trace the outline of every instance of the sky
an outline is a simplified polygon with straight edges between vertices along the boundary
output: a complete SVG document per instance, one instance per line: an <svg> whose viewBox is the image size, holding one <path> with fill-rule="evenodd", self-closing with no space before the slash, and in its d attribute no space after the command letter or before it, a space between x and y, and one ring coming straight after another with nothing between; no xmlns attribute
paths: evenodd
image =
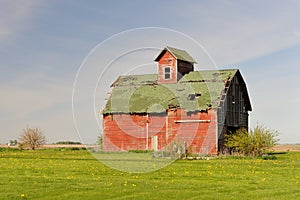
<svg viewBox="0 0 300 200"><path fill-rule="evenodd" d="M98 111L103 108L109 87L118 76L123 74L156 73L156 64L153 60L163 47L167 45L185 49L198 61L197 69L216 69L239 68L247 84L253 110L250 114L250 127L262 124L268 128L278 130L280 143L300 143L300 134L297 126L300 118L300 96L298 85L300 78L300 4L298 0L276 1L233 1L229 0L219 1L180 1L176 0L158 1L120 1L48 0L0 0L0 93L0 143L5 143L18 138L25 127L37 127L43 130L48 143L70 140L86 143L95 143L101 131L101 115Z"/></svg>

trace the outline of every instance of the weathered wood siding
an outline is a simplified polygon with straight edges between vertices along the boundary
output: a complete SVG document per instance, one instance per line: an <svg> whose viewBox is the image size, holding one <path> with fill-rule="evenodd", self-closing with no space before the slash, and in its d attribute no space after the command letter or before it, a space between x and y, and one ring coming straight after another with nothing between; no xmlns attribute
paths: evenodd
<svg viewBox="0 0 300 200"><path fill-rule="evenodd" d="M225 110L225 114L226 118L225 119L225 123L227 126L248 128L248 111L247 113L244 97L245 99L245 95L243 92L243 87L246 87L242 83L241 84L236 76L232 79L227 95L226 104L227 106Z"/></svg>
<svg viewBox="0 0 300 200"><path fill-rule="evenodd" d="M177 69L178 73L177 74L177 78L178 80L183 76L191 71L195 70L194 69L194 68L193 64L185 61L177 60Z"/></svg>
<svg viewBox="0 0 300 200"><path fill-rule="evenodd" d="M221 100L220 105L218 111L218 120L219 124L225 125L229 127L242 128L248 128L248 111L246 99L248 98L246 91L246 87L245 83L236 76L235 77L234 76L229 84L225 88L221 96Z"/></svg>
<svg viewBox="0 0 300 200"><path fill-rule="evenodd" d="M169 110L167 114L152 114L148 115L126 114L103 115L104 145L104 151L124 151L132 149L152 149L152 137L157 135L158 150L162 150L169 144L174 141L179 142L185 142L190 152L209 154L217 154L217 136L216 113L213 109L206 112L187 113L179 109L172 110ZM210 120L210 123L175 123L179 120Z"/></svg>
<svg viewBox="0 0 300 200"><path fill-rule="evenodd" d="M176 83L177 81L177 61L176 59L170 52L166 51L164 55L161 58L158 63L158 83ZM165 79L165 75L164 70L165 67L170 67L171 71L171 75L170 79Z"/></svg>
<svg viewBox="0 0 300 200"><path fill-rule="evenodd" d="M168 142L175 141L185 141L189 147L189 152L208 154L217 154L217 143L216 145L217 137L217 132L216 113L214 109L212 109L207 112L203 112L187 113L182 110L178 109L176 110L170 110L168 113L168 128L169 138ZM210 123L174 123L179 120L210 120Z"/></svg>

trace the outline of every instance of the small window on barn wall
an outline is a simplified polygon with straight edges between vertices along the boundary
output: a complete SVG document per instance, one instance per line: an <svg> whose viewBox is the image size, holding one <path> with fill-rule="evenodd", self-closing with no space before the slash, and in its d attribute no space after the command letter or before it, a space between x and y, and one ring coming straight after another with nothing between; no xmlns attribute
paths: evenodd
<svg viewBox="0 0 300 200"><path fill-rule="evenodd" d="M166 79L170 79L171 77L171 68L169 67L165 67L164 70L164 78Z"/></svg>
<svg viewBox="0 0 300 200"><path fill-rule="evenodd" d="M188 100L195 100L195 94L189 94L188 96Z"/></svg>
<svg viewBox="0 0 300 200"><path fill-rule="evenodd" d="M202 95L200 93L196 93L194 94L189 94L188 96L188 100L192 100L199 99L199 97Z"/></svg>

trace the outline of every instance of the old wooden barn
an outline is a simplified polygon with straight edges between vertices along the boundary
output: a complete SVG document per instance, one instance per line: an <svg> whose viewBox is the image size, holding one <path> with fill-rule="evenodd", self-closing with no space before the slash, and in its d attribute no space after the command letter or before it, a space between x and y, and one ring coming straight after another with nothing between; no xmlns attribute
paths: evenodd
<svg viewBox="0 0 300 200"><path fill-rule="evenodd" d="M170 47L165 47L154 60L158 63L158 74L153 74L121 76L110 86L113 88L111 94L103 111L103 145L105 151L118 151L150 149L157 150L162 150L172 143L177 142L183 142L186 146L189 152L208 154L216 154L223 149L224 134L235 131L240 128L248 128L248 112L252 110L245 82L239 70L235 69L194 71L194 65L196 62L186 51Z"/></svg>

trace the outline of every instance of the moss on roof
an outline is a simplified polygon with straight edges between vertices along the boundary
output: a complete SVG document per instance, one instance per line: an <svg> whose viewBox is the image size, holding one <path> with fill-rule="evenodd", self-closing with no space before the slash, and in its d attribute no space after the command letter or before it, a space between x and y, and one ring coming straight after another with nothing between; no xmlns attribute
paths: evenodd
<svg viewBox="0 0 300 200"><path fill-rule="evenodd" d="M155 61L159 61L159 59L163 56L166 51L168 51L173 55L174 55L176 59L189 62L192 63L197 63L186 51L179 49L178 49L171 47L167 46L169 47L164 48L156 58Z"/></svg>
<svg viewBox="0 0 300 200"><path fill-rule="evenodd" d="M157 74L121 76L112 84L113 88L112 93L103 111L103 114L116 113L164 113L168 109L174 107L179 107L188 112L199 111L218 107L220 96L225 86L225 82L233 77L237 73L238 69L233 69L231 70L220 70L198 71L190 72L180 79L178 83L172 84L157 84Z"/></svg>
<svg viewBox="0 0 300 200"><path fill-rule="evenodd" d="M197 62L186 52L186 51L178 49L171 47L166 47L177 59L190 62L195 63Z"/></svg>

